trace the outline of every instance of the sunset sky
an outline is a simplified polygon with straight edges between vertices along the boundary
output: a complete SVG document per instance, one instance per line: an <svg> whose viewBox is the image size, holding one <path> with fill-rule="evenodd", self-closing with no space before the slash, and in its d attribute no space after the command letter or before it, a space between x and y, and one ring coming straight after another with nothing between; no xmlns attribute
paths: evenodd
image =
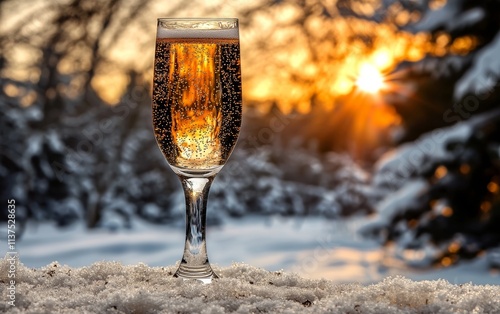
<svg viewBox="0 0 500 314"><path fill-rule="evenodd" d="M313 107L331 110L340 105L351 106L359 112L357 124L382 129L398 123L398 116L384 105L384 95L399 92L402 87L397 82L395 68L401 61L419 61L428 54L443 55L450 46L452 53L464 54L476 44L473 38L460 38L451 43L448 35L442 33L432 44L428 33L411 34L400 30L399 26L418 21L420 16L402 9L397 0L385 13L385 22L378 23L371 20L342 15L334 1L314 1L299 5L297 1L285 1L272 5L265 1L250 3L243 1L211 1L209 5L199 1L190 1L188 5L180 1L166 3L162 1L153 0L144 2L122 1L113 13L108 28L102 30L103 17L98 15L85 25L65 25L67 37L99 36L97 57L80 41L69 50L61 51L64 56L57 66L59 73L68 76L69 83L60 87L67 97L77 97L90 67L95 71L90 82L101 98L110 104L116 104L129 82L129 71L140 73L146 82L151 82L156 26L156 18L170 16L182 17L205 16L232 16L240 18L240 28L244 104L266 113L274 103L286 114L293 111L304 114L310 113ZM23 2L10 1L4 5L7 18L2 23L0 32L17 32L30 40L16 44L6 55L11 66L5 69L3 75L8 78L38 82L41 71L34 65L43 55L30 45L31 41L43 40L46 33L56 31L47 27L59 5L69 4L70 0L47 1L33 0L29 7ZM352 7L355 13L370 17L380 6L378 1L353 2ZM19 90L15 86L7 84L4 88L9 95L25 95L21 104L28 105L37 98L32 92ZM437 9L443 6L445 1L432 1L431 8Z"/></svg>

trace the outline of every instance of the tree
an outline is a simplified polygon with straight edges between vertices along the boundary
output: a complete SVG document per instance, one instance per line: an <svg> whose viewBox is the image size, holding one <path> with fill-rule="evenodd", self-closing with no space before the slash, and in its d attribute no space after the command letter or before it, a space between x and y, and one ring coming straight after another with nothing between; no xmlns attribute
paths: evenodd
<svg viewBox="0 0 500 314"><path fill-rule="evenodd" d="M20 208L26 208L26 214L18 214L18 221L22 223L27 218L55 220L59 225L67 225L80 218L86 217L90 228L96 226L106 206L103 200L114 187L112 183L126 163L127 145L140 133L137 120L146 118L149 104L148 84L130 74L130 88L119 106L111 107L99 96L93 85L97 74L104 67L109 67L114 63L108 57L113 41L107 40L108 36L114 39L126 28L118 23L117 17L131 23L147 8L148 2L140 1L128 2L115 0L108 2L80 1L39 3L17 15L12 16L0 35L2 53L0 65L3 69L1 97L2 140L2 150L0 154L2 174L1 184L6 197L16 197ZM4 1L1 6L12 12L20 9L25 4L12 1ZM147 144L155 143L151 135ZM40 9L48 13L40 15ZM30 56L18 59L18 55ZM138 96L138 87L143 92Z"/></svg>
<svg viewBox="0 0 500 314"><path fill-rule="evenodd" d="M500 146L499 75L496 56L500 53L500 34L497 16L500 6L499 1L448 1L442 8L432 9L429 1L420 7L407 6L407 10L417 10L421 15L420 21L403 27L415 31L429 31L440 50L416 64L406 63L397 70L406 72L400 84L412 84L413 92L410 97L394 97L391 102L402 117L405 131L402 141L413 141L402 145L380 161L376 169L373 186L379 194L377 209L378 217L374 223L365 228L365 234L378 235L387 247L394 245L401 258L413 264L422 265L436 264L447 266L464 259L476 257L485 251L497 247L500 242L498 227L500 220L500 199L499 195L500 173ZM386 1L387 6L394 5L395 1ZM403 254L410 251L420 254Z"/></svg>

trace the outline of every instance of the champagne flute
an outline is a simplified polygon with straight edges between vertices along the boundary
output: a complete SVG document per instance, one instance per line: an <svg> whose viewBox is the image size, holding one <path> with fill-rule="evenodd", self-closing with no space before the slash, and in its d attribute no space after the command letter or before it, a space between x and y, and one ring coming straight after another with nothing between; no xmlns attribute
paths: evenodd
<svg viewBox="0 0 500 314"><path fill-rule="evenodd" d="M239 32L238 20L234 18L186 18L182 19L158 18L154 71L153 100L152 106L154 133L159 147L170 166L180 179L184 190L186 203L186 236L184 253L178 269L174 276L189 279L196 279L207 283L217 277L210 266L207 253L205 233L207 200L210 186L214 178L226 162L234 147L240 130L242 105L240 61Z"/></svg>

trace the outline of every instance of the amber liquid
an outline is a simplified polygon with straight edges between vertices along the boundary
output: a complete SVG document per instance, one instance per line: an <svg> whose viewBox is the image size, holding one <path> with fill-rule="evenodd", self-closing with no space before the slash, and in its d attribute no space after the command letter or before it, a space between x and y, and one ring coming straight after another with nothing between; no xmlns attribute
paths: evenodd
<svg viewBox="0 0 500 314"><path fill-rule="evenodd" d="M155 137L162 152L171 166L187 169L212 169L223 165L232 152L240 130L242 102L241 97L241 83L239 43L237 39L216 39L212 38L194 39L174 39L158 38L156 44L154 71L153 102L153 121Z"/></svg>

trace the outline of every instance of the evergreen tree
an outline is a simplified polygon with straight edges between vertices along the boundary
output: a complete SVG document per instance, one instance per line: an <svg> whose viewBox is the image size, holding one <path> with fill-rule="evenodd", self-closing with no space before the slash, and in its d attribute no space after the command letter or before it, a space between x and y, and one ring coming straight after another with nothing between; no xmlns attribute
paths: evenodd
<svg viewBox="0 0 500 314"><path fill-rule="evenodd" d="M400 88L411 85L414 92L408 97L391 97L392 103L402 118L405 131L401 141L411 141L401 146L379 161L374 178L373 186L379 196L377 208L378 218L364 230L365 234L379 235L387 247L395 247L400 257L415 265L439 264L447 266L463 259L472 258L498 246L500 242L500 191L500 96L498 85L500 77L500 65L498 57L500 53L499 1L447 1L441 8L431 8L432 1L423 1L421 6L412 5L411 1L401 1L407 10L421 14L420 21L402 26L405 30L430 32L432 40L446 52L443 56L431 55L416 64L409 63L403 64L397 69L401 75ZM418 251L424 254L403 254L409 250ZM397 2L386 1L386 9Z"/></svg>

